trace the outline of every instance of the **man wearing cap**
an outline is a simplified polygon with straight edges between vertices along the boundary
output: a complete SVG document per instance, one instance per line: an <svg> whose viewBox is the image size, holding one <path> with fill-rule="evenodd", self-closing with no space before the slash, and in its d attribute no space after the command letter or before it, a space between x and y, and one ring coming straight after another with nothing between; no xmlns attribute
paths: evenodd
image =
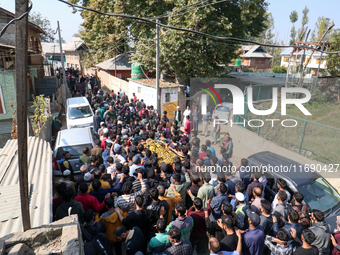
<svg viewBox="0 0 340 255"><path fill-rule="evenodd" d="M254 212L247 208L246 212L248 220L249 229L244 233L243 240L242 250L244 255L262 255L263 253L265 235L262 227L260 224L260 216Z"/></svg>
<svg viewBox="0 0 340 255"><path fill-rule="evenodd" d="M238 205L236 206L236 210L235 212L238 218L237 227L243 230L247 229L249 225L248 226L248 221L246 212L249 207L244 201L245 199L244 194L240 192L236 192L235 195L236 201Z"/></svg>
<svg viewBox="0 0 340 255"><path fill-rule="evenodd" d="M182 111L180 110L180 106L177 106L177 110L174 112L174 116L175 116L174 118L178 123L179 128L181 126L182 116Z"/></svg>
<svg viewBox="0 0 340 255"><path fill-rule="evenodd" d="M85 174L88 173L88 166L86 165L82 165L80 168L81 173L76 180L76 184L75 185L76 191L78 191L78 188L81 183L85 181L86 183L85 178ZM92 178L92 176L89 172L90 179L88 180L89 182Z"/></svg>
<svg viewBox="0 0 340 255"><path fill-rule="evenodd" d="M126 160L121 154L122 154L122 146L116 146L118 147L114 148L115 155L113 156L114 158L115 163L119 163L123 164L127 161ZM112 146L111 149L112 152L112 148L115 146ZM111 153L110 155L112 156L113 154Z"/></svg>
<svg viewBox="0 0 340 255"><path fill-rule="evenodd" d="M72 189L74 193L75 196L76 192L76 191L74 182L70 180L71 176L71 171L68 169L67 169L63 172L63 176L62 179L59 180L58 184L63 183L63 182L66 183L66 187Z"/></svg>

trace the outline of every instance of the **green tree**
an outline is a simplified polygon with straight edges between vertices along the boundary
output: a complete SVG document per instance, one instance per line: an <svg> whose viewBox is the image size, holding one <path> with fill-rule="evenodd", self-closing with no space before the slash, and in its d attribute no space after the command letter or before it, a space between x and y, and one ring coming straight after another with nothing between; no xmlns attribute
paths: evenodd
<svg viewBox="0 0 340 255"><path fill-rule="evenodd" d="M293 45L296 40L297 31L296 31L295 27L295 23L298 19L298 15L297 11L293 10L295 11L292 11L289 17L292 24L293 24L291 30L290 37L291 37L290 41L290 45Z"/></svg>
<svg viewBox="0 0 340 255"><path fill-rule="evenodd" d="M323 35L325 32L327 28L328 21L327 18L326 18L322 16L323 17L319 17L315 25L316 37L317 38L315 38L317 42L321 40Z"/></svg>
<svg viewBox="0 0 340 255"><path fill-rule="evenodd" d="M306 5L302 12L303 14L301 22L302 27L301 25L301 27L298 31L298 38L301 38L302 34L305 29L305 27L307 24L309 20L308 16L309 10Z"/></svg>
<svg viewBox="0 0 340 255"><path fill-rule="evenodd" d="M161 23L183 28L191 29L218 36L228 36L244 38L248 35L256 37L265 29L267 2L263 0L239 0L222 2L212 5L192 5L192 1L182 0L132 0L128 1L120 0L86 0L81 3L89 7L106 12L115 13L122 13L142 17L159 17ZM160 36L160 64L161 70L175 74L179 79L188 82L190 77L219 77L227 75L225 69L219 64L229 64L232 59L237 57L237 52L240 44L211 39L195 34L162 28ZM144 64L145 68L154 71L155 67L155 25L133 20L106 16L83 10L81 14L84 19L83 25L82 38L93 51L95 62L103 61L114 56L114 48L117 54L128 50L132 47L135 52L132 61L138 61ZM70 0L74 2L81 2L78 0Z"/></svg>
<svg viewBox="0 0 340 255"><path fill-rule="evenodd" d="M340 74L340 59L338 54L333 54L331 55L327 55L327 69L329 73L333 76L339 76ZM332 51L340 51L340 29L334 29L332 33L329 37L329 41L331 46Z"/></svg>
<svg viewBox="0 0 340 255"><path fill-rule="evenodd" d="M55 36L56 32L51 27L50 21L47 18L43 17L42 16L39 12L31 12L29 15L29 21L39 26L45 33L46 34L41 34L41 41L44 42L54 42L55 40Z"/></svg>

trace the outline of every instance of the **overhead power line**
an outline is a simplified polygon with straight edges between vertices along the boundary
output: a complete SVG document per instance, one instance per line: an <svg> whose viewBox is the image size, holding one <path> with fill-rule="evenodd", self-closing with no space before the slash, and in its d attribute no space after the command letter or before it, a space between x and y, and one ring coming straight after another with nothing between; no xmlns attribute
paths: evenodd
<svg viewBox="0 0 340 255"><path fill-rule="evenodd" d="M33 6L32 2L29 0L30 5L27 10L27 11L17 18L12 19L11 21L6 24L0 32L0 37L2 37L6 31L7 29L13 22L18 21L24 18L31 10Z"/></svg>
<svg viewBox="0 0 340 255"><path fill-rule="evenodd" d="M240 42L254 44L267 47L282 48L288 48L305 49L309 50L316 51L328 54L340 54L340 51L330 52L325 51L318 49L320 48L315 48L306 46L294 45L278 45L261 43L254 41L243 39L231 37L226 37L216 36L198 31L193 30L189 29L181 28L169 25L161 24L163 23L158 23L161 26L170 29L185 32L192 33L219 40ZM106 13L91 8L78 5L70 3L64 0L57 0L71 6L75 8L77 8L97 13L103 15L115 17L127 18L147 22L152 24L157 25L157 23L149 18L137 17L135 16L122 14Z"/></svg>

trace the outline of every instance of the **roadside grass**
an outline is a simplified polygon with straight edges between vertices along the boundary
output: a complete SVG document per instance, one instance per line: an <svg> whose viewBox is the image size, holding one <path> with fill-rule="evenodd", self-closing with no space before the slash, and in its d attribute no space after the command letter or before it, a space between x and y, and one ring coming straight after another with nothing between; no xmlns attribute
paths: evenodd
<svg viewBox="0 0 340 255"><path fill-rule="evenodd" d="M281 103L279 100L278 105L275 113L265 116L261 116L261 120L263 120L265 124L260 128L247 127L254 132L258 132L260 136L292 151L298 152L301 139L302 139L300 153L312 159L328 164L339 164L340 162L339 148L340 142L340 131L315 124L316 123L335 128L340 129L340 103L336 102L305 104L306 109L313 115L309 116L304 115L295 105L287 105L287 114L292 116L283 116L280 114L281 110ZM283 127L280 122L286 119L294 119L298 122L296 127ZM271 102L258 103L259 106L267 108L267 109L271 107ZM260 117L249 112L248 119L258 119ZM264 121L267 119L278 119L279 121L275 121L272 128L272 121ZM285 121L284 125L294 125L294 122L290 121ZM254 122L253 125L258 125L258 122ZM304 126L305 120L307 120L305 127ZM295 117L300 118L300 119L293 118Z"/></svg>

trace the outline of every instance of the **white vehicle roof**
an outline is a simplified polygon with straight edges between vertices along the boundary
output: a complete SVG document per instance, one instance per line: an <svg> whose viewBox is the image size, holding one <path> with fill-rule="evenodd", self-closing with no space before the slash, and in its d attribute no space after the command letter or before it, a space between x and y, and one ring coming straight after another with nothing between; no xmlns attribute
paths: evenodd
<svg viewBox="0 0 340 255"><path fill-rule="evenodd" d="M67 107L76 107L89 105L88 100L87 101L86 97L75 97L67 99Z"/></svg>
<svg viewBox="0 0 340 255"><path fill-rule="evenodd" d="M58 137L56 143L56 148L67 146L77 145L84 144L91 144L93 141L90 127L87 127L83 128L78 128L66 129L62 130L58 133Z"/></svg>

